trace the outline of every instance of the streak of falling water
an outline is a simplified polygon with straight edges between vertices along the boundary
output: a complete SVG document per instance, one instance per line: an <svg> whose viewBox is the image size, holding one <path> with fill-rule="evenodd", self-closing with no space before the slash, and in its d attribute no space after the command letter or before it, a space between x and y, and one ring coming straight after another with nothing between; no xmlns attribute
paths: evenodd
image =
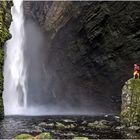
<svg viewBox="0 0 140 140"><path fill-rule="evenodd" d="M12 36L12 37L6 44L5 54L4 71L4 90L3 95L4 105L4 109L5 115L16 114L18 114L27 108L27 96L26 77L26 67L24 61L24 39L25 41L24 34L24 22L23 9L23 5L22 7L23 0L13 0L14 5L11 10L13 21L11 24L10 28L10 32Z"/></svg>

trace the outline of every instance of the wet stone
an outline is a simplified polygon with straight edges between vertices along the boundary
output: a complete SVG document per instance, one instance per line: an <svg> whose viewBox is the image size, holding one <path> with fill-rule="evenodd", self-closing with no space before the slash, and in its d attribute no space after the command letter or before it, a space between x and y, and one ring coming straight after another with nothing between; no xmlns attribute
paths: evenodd
<svg viewBox="0 0 140 140"><path fill-rule="evenodd" d="M15 132L11 131L11 124L9 125L10 120L7 118L6 122L8 122L8 124L5 124L8 126L7 129L9 131L5 136L5 131L0 132L0 134L2 137L3 138L15 138L13 137L19 134L25 134L27 133L31 135L37 139L37 136L41 134L42 133L46 132L51 134L52 139L72 139L75 137L87 137L88 139L105 138L122 138L122 132L116 129L115 128L120 125L115 121L114 116L110 119L110 118L101 117L103 118L94 118L90 117L86 118L80 117L73 117L74 122L63 121L68 119L66 118L54 117L50 118L53 120L49 121L48 122L48 117L44 118L43 116L41 119L43 120L38 120L41 118L34 119L30 118L25 119L22 123L19 117L19 119L22 124L23 125L18 125L18 127ZM54 124L52 128L51 126L50 129L47 125L49 124ZM14 121L13 128L15 123L17 120ZM0 127L2 128L2 126L0 123ZM109 124L112 123L112 125Z"/></svg>
<svg viewBox="0 0 140 140"><path fill-rule="evenodd" d="M63 120L63 121L67 123L67 122L70 123L74 123L75 121L74 120L67 119Z"/></svg>
<svg viewBox="0 0 140 140"><path fill-rule="evenodd" d="M43 122L38 125L40 127L46 128L50 128L54 127L54 124L53 123L49 123Z"/></svg>
<svg viewBox="0 0 140 140"><path fill-rule="evenodd" d="M50 133L48 132L44 132L46 133L42 133L36 136L34 139L51 139L52 137Z"/></svg>
<svg viewBox="0 0 140 140"><path fill-rule="evenodd" d="M57 122L56 123L56 127L59 129L64 129L66 126L64 124Z"/></svg>
<svg viewBox="0 0 140 140"><path fill-rule="evenodd" d="M28 134L19 134L21 135L17 135L14 139L33 139L33 136Z"/></svg>
<svg viewBox="0 0 140 140"><path fill-rule="evenodd" d="M125 127L125 125L120 125L122 126L118 126L114 129L119 130L126 128Z"/></svg>
<svg viewBox="0 0 140 140"><path fill-rule="evenodd" d="M100 120L102 121L96 121L92 123L88 123L88 125L86 126L93 128L91 129L96 129L96 128L100 129L104 129L109 128L108 123L108 121L104 120Z"/></svg>
<svg viewBox="0 0 140 140"><path fill-rule="evenodd" d="M86 137L74 137L73 140L88 140L88 138Z"/></svg>
<svg viewBox="0 0 140 140"><path fill-rule="evenodd" d="M128 127L128 129L135 130L136 130L140 129L140 127L138 126L132 126Z"/></svg>
<svg viewBox="0 0 140 140"><path fill-rule="evenodd" d="M120 122L120 117L118 116L116 116L114 117L117 122Z"/></svg>

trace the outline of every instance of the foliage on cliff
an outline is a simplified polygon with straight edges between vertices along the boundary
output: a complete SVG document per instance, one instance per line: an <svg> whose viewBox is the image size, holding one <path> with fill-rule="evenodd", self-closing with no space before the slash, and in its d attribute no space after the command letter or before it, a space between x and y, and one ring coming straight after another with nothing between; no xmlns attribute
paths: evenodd
<svg viewBox="0 0 140 140"><path fill-rule="evenodd" d="M11 1L7 1L3 0L1 1L0 2L0 119L3 115L3 103L2 99L3 83L3 66L4 56L4 52L3 48L2 48L6 40L10 38L10 35L8 29L12 20L11 13L10 8L11 10L12 3Z"/></svg>
<svg viewBox="0 0 140 140"><path fill-rule="evenodd" d="M126 126L136 125L140 125L140 79L131 79L127 81L124 86L122 90L122 102L121 119L122 123L128 125Z"/></svg>

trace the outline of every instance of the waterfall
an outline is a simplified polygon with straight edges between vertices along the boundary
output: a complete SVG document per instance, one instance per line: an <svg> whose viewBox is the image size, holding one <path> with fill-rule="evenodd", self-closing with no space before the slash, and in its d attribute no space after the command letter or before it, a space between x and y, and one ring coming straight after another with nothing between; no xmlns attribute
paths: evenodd
<svg viewBox="0 0 140 140"><path fill-rule="evenodd" d="M46 33L44 33L36 22L30 19L26 19L26 22L24 22L23 7L23 0L13 0L14 5L11 10L13 21L10 27L10 31L12 38L6 42L5 50L4 67L4 88L3 95L4 107L4 111L5 115L26 115L31 116L48 115L81 114L89 114L90 111L93 114L97 112L96 109L99 112L97 105L94 107L94 111L92 112L94 104L96 104L96 100L87 100L92 96L86 97L91 94L91 90L86 96L87 87L81 88L77 78L72 74L70 73L76 71L72 68L73 64L69 60L64 54L63 49L62 51L59 43L54 48L47 38Z"/></svg>
<svg viewBox="0 0 140 140"><path fill-rule="evenodd" d="M3 95L4 105L4 109L5 115L14 114L20 114L23 110L27 108L27 96L26 77L26 67L24 61L24 37L24 22L23 9L23 5L22 7L23 0L13 0L14 5L11 10L13 21L11 24L10 28L10 32L12 36L12 38L6 42L5 54L4 69L4 88Z"/></svg>

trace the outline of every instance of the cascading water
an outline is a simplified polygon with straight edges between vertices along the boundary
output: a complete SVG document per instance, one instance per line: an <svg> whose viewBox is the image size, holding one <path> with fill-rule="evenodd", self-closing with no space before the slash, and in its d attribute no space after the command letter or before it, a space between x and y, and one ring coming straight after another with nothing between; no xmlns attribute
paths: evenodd
<svg viewBox="0 0 140 140"><path fill-rule="evenodd" d="M79 80L72 74L73 70L71 63L64 53L58 46L53 47L46 38L47 38L38 25L34 20L26 18L26 20L24 23L23 8L22 6L23 0L13 0L14 5L12 8L12 13L13 21L10 27L10 32L12 35L12 39L7 42L5 51L4 74L4 90L3 94L4 106L5 115L28 115L32 116L37 115L41 115L76 114L96 114L97 110L102 113L102 110L97 107L96 103L96 99L87 98L88 95L86 93L87 89L86 85L82 90L80 83L82 82L76 82ZM28 12L29 8L27 4L27 7L24 7L25 13ZM92 91L90 91L91 96Z"/></svg>
<svg viewBox="0 0 140 140"><path fill-rule="evenodd" d="M27 108L27 96L26 77L26 68L24 64L24 49L23 51L24 43L24 20L22 2L24 1L20 0L13 0L14 5L11 10L13 21L11 24L10 28L10 32L12 35L12 39L8 40L6 44L5 56L4 69L4 94L3 92L4 105L5 115L14 114L19 114L19 112L26 108Z"/></svg>

